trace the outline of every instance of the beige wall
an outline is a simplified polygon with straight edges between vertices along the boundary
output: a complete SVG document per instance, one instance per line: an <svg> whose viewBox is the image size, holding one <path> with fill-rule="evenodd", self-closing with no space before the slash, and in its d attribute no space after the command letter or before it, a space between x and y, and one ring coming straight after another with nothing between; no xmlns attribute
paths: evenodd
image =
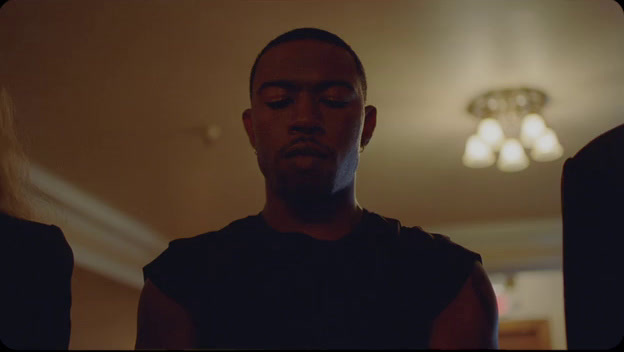
<svg viewBox="0 0 624 352"><path fill-rule="evenodd" d="M500 317L501 320L520 320L543 319L547 320L549 325L551 349L567 349L565 325L563 281L563 273L559 270L537 270L535 271L520 271L515 274L513 287L508 288L507 291L511 301L511 308L508 313ZM500 281L497 274L490 276L493 283Z"/></svg>
<svg viewBox="0 0 624 352"><path fill-rule="evenodd" d="M75 266L72 281L72 328L69 349L134 349L136 330L136 316L140 291L83 268Z"/></svg>

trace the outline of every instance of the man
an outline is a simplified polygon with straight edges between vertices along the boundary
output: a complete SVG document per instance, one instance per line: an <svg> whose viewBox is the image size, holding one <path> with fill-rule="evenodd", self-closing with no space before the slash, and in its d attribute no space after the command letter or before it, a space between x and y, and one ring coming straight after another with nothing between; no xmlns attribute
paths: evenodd
<svg viewBox="0 0 624 352"><path fill-rule="evenodd" d="M383 217L360 207L355 196L355 176L360 154L371 139L376 123L376 107L366 105L366 79L360 60L347 44L331 33L313 28L302 28L285 33L268 44L256 58L250 80L251 108L243 112L243 123L265 179L266 204L259 214L235 221L221 230L171 242L169 248L144 268L145 282L139 305L136 348L497 348L497 311L492 287L480 263L480 256L449 241L446 237L427 233L418 228L405 228L396 220Z"/></svg>

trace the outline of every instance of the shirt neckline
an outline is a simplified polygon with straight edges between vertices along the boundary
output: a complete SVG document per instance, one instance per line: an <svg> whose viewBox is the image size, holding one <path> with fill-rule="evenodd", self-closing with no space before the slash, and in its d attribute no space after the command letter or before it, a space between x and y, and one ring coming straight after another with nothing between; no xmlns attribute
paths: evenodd
<svg viewBox="0 0 624 352"><path fill-rule="evenodd" d="M367 228L366 224L370 224L374 215L366 209L362 208L363 212L360 220L351 232L340 238L335 240L327 240L317 239L303 232L281 232L276 230L269 225L264 218L261 211L255 215L252 216L254 221L257 223L264 233L277 237L281 239L294 240L301 239L315 243L330 245L335 245L353 240L360 237L364 233Z"/></svg>

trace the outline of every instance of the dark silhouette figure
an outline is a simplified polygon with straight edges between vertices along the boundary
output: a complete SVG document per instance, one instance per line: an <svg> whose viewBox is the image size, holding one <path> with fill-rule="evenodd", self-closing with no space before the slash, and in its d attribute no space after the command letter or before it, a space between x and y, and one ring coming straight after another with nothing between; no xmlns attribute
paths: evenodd
<svg viewBox="0 0 624 352"><path fill-rule="evenodd" d="M68 349L70 334L71 278L73 267L73 254L60 229L52 225L46 225L13 217L0 212L0 275L3 284L0 293L0 340L5 346L15 349Z"/></svg>
<svg viewBox="0 0 624 352"><path fill-rule="evenodd" d="M564 287L567 341L569 349L605 349L614 347L623 340L624 334L624 124L597 137L564 163L562 182L563 250Z"/></svg>
<svg viewBox="0 0 624 352"><path fill-rule="evenodd" d="M12 349L68 349L70 333L71 281L73 266L73 253L62 232L58 227L27 220L30 213L21 195L24 178L22 173L25 160L16 136L7 94L3 90L0 95L0 340L1 344Z"/></svg>

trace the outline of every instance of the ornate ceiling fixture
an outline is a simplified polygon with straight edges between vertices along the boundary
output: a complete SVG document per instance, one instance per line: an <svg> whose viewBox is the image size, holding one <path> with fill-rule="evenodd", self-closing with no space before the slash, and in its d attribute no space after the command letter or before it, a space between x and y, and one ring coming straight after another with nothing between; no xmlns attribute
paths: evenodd
<svg viewBox="0 0 624 352"><path fill-rule="evenodd" d="M542 109L547 101L546 95L539 90L528 88L519 88L491 91L479 96L472 101L467 108L470 113L480 119L476 133L468 138L463 158L464 165L473 168L481 168L490 166L496 162L498 169L505 172L514 172L522 170L529 166L529 159L525 152L526 148L533 160L543 162L555 160L562 156L563 150L554 131L547 126L541 114ZM496 153L499 153L496 161Z"/></svg>

